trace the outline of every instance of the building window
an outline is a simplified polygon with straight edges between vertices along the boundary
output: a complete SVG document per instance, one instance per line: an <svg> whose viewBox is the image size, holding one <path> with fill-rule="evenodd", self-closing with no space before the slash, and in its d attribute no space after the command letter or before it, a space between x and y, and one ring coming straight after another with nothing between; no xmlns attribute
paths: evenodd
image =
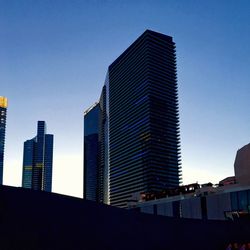
<svg viewBox="0 0 250 250"><path fill-rule="evenodd" d="M239 193L238 191L238 196L239 210L242 211L247 211L248 209L248 202L247 191L240 191Z"/></svg>
<svg viewBox="0 0 250 250"><path fill-rule="evenodd" d="M232 192L231 195L231 205L232 211L238 211L238 197L237 192Z"/></svg>

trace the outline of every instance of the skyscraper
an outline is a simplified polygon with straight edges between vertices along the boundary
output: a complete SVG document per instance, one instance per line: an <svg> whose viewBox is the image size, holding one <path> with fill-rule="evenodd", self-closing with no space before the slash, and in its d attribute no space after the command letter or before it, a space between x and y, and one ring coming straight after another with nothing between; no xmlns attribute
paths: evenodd
<svg viewBox="0 0 250 250"><path fill-rule="evenodd" d="M28 140L24 142L23 163L23 169L22 186L25 188L30 188L36 190L42 190L46 191L51 192L52 184L52 177L53 155L53 135L49 134L46 134L46 123L43 121L38 121L37 131L37 135L32 139Z"/></svg>
<svg viewBox="0 0 250 250"><path fill-rule="evenodd" d="M5 137L6 121L7 111L8 101L6 97L4 97L0 96L0 186L3 182L3 171L4 155Z"/></svg>
<svg viewBox="0 0 250 250"><path fill-rule="evenodd" d="M175 46L172 37L151 31L147 30L120 56L109 66L109 85L108 89L109 97L108 103L109 109L108 118L109 116L109 145L110 195L109 197L111 205L125 207L129 198L133 192L156 192L171 187L179 186L180 182L179 128L178 109L176 65Z"/></svg>
<svg viewBox="0 0 250 250"><path fill-rule="evenodd" d="M147 30L109 66L101 98L102 104L101 114L100 139L99 157L103 159L98 162L103 165L101 169L103 178L103 197L105 202L115 206L126 207L131 195L136 192L157 192L167 188L179 186L181 179L181 171L179 145L179 127L177 81L175 47L172 37L152 31Z"/></svg>
<svg viewBox="0 0 250 250"><path fill-rule="evenodd" d="M99 182L98 178L99 166L98 162L99 160L98 152L99 144L99 127L100 107L98 103L96 103L84 112L84 118L84 189L83 198L94 201L99 201L98 182Z"/></svg>
<svg viewBox="0 0 250 250"><path fill-rule="evenodd" d="M102 203L108 203L108 168L105 166L108 166L108 145L106 110L106 86L104 86L100 97L99 102L97 102L89 108L84 112L84 167L83 190L83 198L94 201Z"/></svg>

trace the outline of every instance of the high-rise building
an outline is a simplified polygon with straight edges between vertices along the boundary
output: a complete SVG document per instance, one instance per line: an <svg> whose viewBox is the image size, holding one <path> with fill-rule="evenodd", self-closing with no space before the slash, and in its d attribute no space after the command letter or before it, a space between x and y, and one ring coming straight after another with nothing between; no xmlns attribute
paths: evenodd
<svg viewBox="0 0 250 250"><path fill-rule="evenodd" d="M111 205L119 206L123 207L127 206L127 201L133 192L156 192L171 187L179 186L180 180L179 127L178 108L176 63L175 46L172 37L151 31L147 30L123 53L109 66L108 104L109 108L108 111L109 127L108 131L109 141L109 170L110 192L109 197Z"/></svg>
<svg viewBox="0 0 250 250"><path fill-rule="evenodd" d="M36 190L42 190L46 191L51 192L52 186L52 177L53 155L53 135L49 134L46 134L46 123L43 121L38 121L37 131L37 135L32 139L28 140L24 142L23 163L23 168L22 187L26 188L30 188Z"/></svg>
<svg viewBox="0 0 250 250"><path fill-rule="evenodd" d="M98 154L100 159L100 174L102 178L103 201L115 206L126 207L131 195L136 192L157 192L167 188L179 186L181 179L180 151L178 104L177 81L175 46L172 37L152 31L147 30L109 66L100 102L101 112L99 131L100 135L100 145Z"/></svg>
<svg viewBox="0 0 250 250"><path fill-rule="evenodd" d="M98 103L96 103L84 112L84 187L83 198L94 201L99 201L98 182L99 182L98 178L99 166L98 161L99 155L98 157L99 139L99 125L100 107Z"/></svg>
<svg viewBox="0 0 250 250"><path fill-rule="evenodd" d="M107 130L106 107L106 86L104 86L100 97L99 101L93 105L84 112L84 176L83 181L84 185L83 198L94 201L102 203L108 203L108 169L104 167L107 166L107 153L108 147L107 138Z"/></svg>
<svg viewBox="0 0 250 250"><path fill-rule="evenodd" d="M8 101L6 97L0 96L0 186L3 182L3 171L4 155L5 137L6 121L7 111Z"/></svg>

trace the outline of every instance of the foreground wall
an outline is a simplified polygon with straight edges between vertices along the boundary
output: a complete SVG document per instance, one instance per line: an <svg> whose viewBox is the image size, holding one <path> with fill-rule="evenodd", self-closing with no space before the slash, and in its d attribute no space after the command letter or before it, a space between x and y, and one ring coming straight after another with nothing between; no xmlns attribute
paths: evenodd
<svg viewBox="0 0 250 250"><path fill-rule="evenodd" d="M250 242L250 229L249 225L241 222L235 223L224 221L208 221L188 219L181 219L143 214L135 211L126 210L99 204L89 201L46 192L0 186L0 249L7 250L29 250L33 249L46 250L68 249L85 250L112 250L139 249L144 250L191 249L213 250L226 249L229 244L235 242L239 243Z"/></svg>

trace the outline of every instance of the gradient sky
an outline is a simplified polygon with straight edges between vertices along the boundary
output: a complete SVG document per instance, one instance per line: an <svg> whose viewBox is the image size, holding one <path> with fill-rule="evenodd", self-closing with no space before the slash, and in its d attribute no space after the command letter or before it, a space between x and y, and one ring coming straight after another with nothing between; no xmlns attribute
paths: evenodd
<svg viewBox="0 0 250 250"><path fill-rule="evenodd" d="M115 0L0 0L0 94L9 98L6 137L4 175L4 185L21 186L23 142L35 136L38 119L47 121L48 132L55 135L54 152L53 191L70 195L82 197L83 175L83 111L99 99L108 66L140 35L148 28L172 36L176 42L179 97L182 163L184 184L198 181L204 183L209 181L216 183L223 178L234 174L233 167L236 151L250 141L250 0L211 0L207 1L203 0L162 0L127 1Z"/></svg>

